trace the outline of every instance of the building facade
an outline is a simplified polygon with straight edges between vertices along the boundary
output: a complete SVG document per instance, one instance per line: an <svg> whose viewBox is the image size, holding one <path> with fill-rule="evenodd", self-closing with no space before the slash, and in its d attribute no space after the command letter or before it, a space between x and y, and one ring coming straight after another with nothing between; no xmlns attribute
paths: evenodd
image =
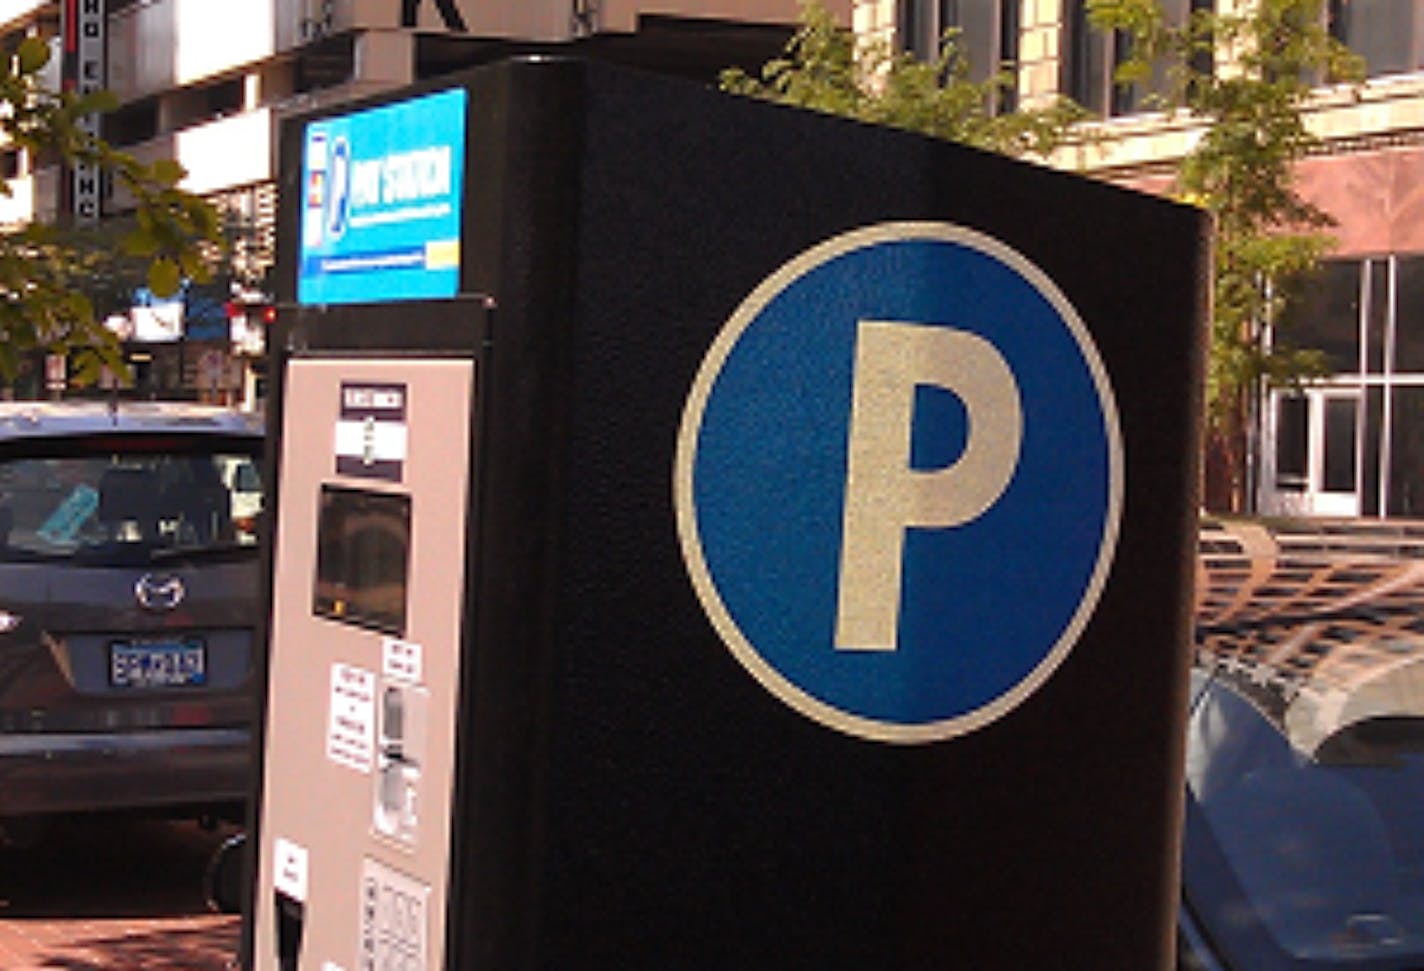
<svg viewBox="0 0 1424 971"><path fill-rule="evenodd" d="M0 42L12 46L26 34L45 37L53 51L46 81L52 87L95 79L117 96L119 108L99 121L105 139L144 161L174 157L188 170L185 187L216 202L228 221L235 242L233 271L249 296L273 262L277 141L282 119L511 54L554 48L714 83L719 70L732 65L755 69L782 50L798 19L798 0L315 0L0 0ZM181 307L148 306L140 293L126 321L118 321L140 394L252 402L252 368L229 333L229 325L242 323L242 301L223 291L186 293ZM13 194L0 198L0 230L79 205L72 173L35 166L22 150L0 148L0 177L9 177ZM105 216L124 210L123 199L101 199ZM848 23L850 0L832 0L831 8ZM96 17L99 56L91 54Z"/></svg>

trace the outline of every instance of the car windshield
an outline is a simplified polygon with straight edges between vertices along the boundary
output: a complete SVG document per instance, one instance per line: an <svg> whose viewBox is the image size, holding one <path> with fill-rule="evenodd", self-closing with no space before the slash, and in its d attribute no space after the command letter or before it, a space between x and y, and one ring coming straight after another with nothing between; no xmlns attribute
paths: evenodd
<svg viewBox="0 0 1424 971"><path fill-rule="evenodd" d="M1357 549L1293 549L1280 535L1244 544L1253 553L1235 558L1236 577L1222 582L1231 565L1207 556L1207 601L1198 613L1198 662L1188 725L1184 897L1190 915L1229 969L1377 968L1416 971L1424 967L1424 611L1424 561Z"/></svg>
<svg viewBox="0 0 1424 971"><path fill-rule="evenodd" d="M262 508L262 484L255 450L228 442L211 451L194 442L172 442L169 447L154 447L152 443L113 444L101 449L89 448L82 454L48 454L0 459L0 560L69 559L77 563L96 564L253 546L257 543L256 519Z"/></svg>

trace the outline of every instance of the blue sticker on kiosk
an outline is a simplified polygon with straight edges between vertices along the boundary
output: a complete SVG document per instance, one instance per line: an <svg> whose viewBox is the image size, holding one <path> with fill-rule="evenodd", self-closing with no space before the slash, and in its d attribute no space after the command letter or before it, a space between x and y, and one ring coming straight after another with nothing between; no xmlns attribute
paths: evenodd
<svg viewBox="0 0 1424 971"><path fill-rule="evenodd" d="M467 94L463 88L450 90L307 124L304 134L300 258L297 286L299 304L324 304L442 298L458 293L466 132Z"/></svg>
<svg viewBox="0 0 1424 971"><path fill-rule="evenodd" d="M675 501L681 545L692 584L712 624L738 661L772 694L802 714L850 735L898 743L927 743L980 729L1011 711L1041 687L1065 659L1088 624L1110 570L1122 508L1123 462L1117 411L1107 373L1087 329L1054 281L1018 252L983 233L943 223L888 223L854 231L811 248L768 277L736 310L708 351L685 405L676 458Z"/></svg>

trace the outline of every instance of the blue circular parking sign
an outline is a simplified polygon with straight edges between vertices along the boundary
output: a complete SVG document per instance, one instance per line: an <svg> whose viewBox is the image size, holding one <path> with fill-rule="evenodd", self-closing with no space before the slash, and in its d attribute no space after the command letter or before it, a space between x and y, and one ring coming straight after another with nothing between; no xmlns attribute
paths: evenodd
<svg viewBox="0 0 1424 971"><path fill-rule="evenodd" d="M736 310L708 351L687 400L676 450L675 497L680 538L691 581L713 625L739 662L771 693L806 716L848 734L883 741L921 744L973 731L1012 711L1051 676L1078 640L1104 587L1116 541L1122 502L1123 464L1117 410L1104 367L1084 323L1053 282L1021 254L983 233L943 223L886 223L847 233L804 252L764 281Z"/></svg>

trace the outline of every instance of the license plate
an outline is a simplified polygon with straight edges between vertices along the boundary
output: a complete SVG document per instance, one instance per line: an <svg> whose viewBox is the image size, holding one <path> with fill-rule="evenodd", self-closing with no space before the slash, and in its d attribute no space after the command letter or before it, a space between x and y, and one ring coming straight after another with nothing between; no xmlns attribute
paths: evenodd
<svg viewBox="0 0 1424 971"><path fill-rule="evenodd" d="M113 642L110 646L110 685L122 688L159 688L200 686L206 684L206 660L204 643L199 639L191 638L177 641L139 642Z"/></svg>

